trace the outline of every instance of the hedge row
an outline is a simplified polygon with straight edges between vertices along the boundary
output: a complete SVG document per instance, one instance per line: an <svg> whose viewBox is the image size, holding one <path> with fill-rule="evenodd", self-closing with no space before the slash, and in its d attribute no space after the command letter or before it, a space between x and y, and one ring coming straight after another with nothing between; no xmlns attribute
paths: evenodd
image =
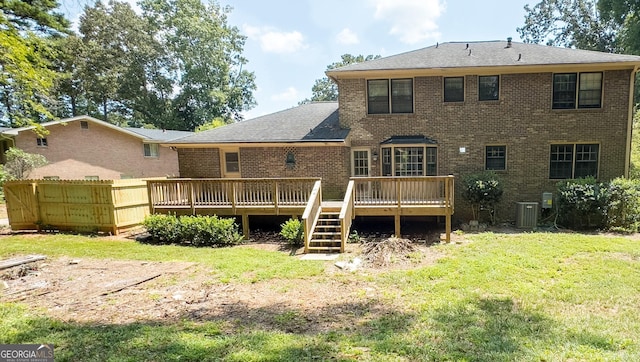
<svg viewBox="0 0 640 362"><path fill-rule="evenodd" d="M182 244L198 246L217 246L234 245L240 243L244 237L238 232L238 226L232 218L219 218L216 216L182 216L159 214L154 214L146 217L143 224L150 235L152 243L161 244Z"/></svg>
<svg viewBox="0 0 640 362"><path fill-rule="evenodd" d="M561 225L575 229L606 229L621 232L637 232L640 228L640 180L618 178L606 183L600 183L591 177L587 178L558 182L558 221Z"/></svg>

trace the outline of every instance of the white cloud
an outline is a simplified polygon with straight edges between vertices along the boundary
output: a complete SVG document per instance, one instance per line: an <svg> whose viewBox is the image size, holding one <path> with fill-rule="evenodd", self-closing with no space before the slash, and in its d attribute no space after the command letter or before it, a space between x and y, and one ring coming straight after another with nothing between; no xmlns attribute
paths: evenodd
<svg viewBox="0 0 640 362"><path fill-rule="evenodd" d="M351 45L358 44L359 40L358 35L348 28L344 28L341 32L337 34L336 39L339 44L347 45Z"/></svg>
<svg viewBox="0 0 640 362"><path fill-rule="evenodd" d="M440 0L371 0L375 7L375 19L384 21L390 23L391 28L389 33L393 35L398 36L403 43L414 44L429 39L439 38L439 36L437 20L445 10L445 4Z"/></svg>
<svg viewBox="0 0 640 362"><path fill-rule="evenodd" d="M272 101L293 101L300 100L300 95L298 91L295 87L288 87L284 92L277 94L272 95L271 98Z"/></svg>
<svg viewBox="0 0 640 362"><path fill-rule="evenodd" d="M304 37L299 31L286 32L278 31L277 29L269 27L255 27L248 25L243 26L244 31L250 39L254 39L259 42L262 50L269 53L287 54L294 53L307 47L304 41Z"/></svg>

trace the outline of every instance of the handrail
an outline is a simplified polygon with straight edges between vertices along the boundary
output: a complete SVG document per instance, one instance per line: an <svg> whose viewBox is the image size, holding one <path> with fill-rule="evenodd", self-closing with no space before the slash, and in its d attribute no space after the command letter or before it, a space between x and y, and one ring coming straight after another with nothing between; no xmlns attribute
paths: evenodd
<svg viewBox="0 0 640 362"><path fill-rule="evenodd" d="M151 180L147 181L151 204L151 210L158 208L190 208L194 214L197 207L219 207L230 208L234 211L239 208L248 207L274 207L277 212L281 207L294 206L303 207L306 203L317 178L272 178L196 179L179 178L164 180Z"/></svg>
<svg viewBox="0 0 640 362"><path fill-rule="evenodd" d="M431 205L435 206L439 205L453 210L454 194L454 176L451 175L447 176L432 176L416 177L412 176L406 177L402 176L394 177L356 177L350 179L354 181L354 202L356 206L377 206L394 207Z"/></svg>
<svg viewBox="0 0 640 362"><path fill-rule="evenodd" d="M302 220L304 231L304 241L305 253L307 253L312 234L313 231L318 221L321 210L322 197L321 192L321 181L319 180L315 182L315 183L304 211L302 216Z"/></svg>
<svg viewBox="0 0 640 362"><path fill-rule="evenodd" d="M354 188L355 182L352 180L350 180L347 187L344 200L341 209L339 216L341 227L341 253L344 252L344 247L349 234L354 216Z"/></svg>

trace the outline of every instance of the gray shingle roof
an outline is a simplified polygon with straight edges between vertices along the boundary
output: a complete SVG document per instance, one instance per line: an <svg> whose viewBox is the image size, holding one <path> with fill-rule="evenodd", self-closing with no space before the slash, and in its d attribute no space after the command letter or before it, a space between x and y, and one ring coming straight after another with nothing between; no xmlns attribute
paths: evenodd
<svg viewBox="0 0 640 362"><path fill-rule="evenodd" d="M340 128L338 116L338 102L317 102L307 104L256 118L239 122L209 130L171 141L171 145L188 144L223 143L277 143L298 142L343 141L350 130Z"/></svg>
<svg viewBox="0 0 640 362"><path fill-rule="evenodd" d="M144 137L149 140L160 141L167 141L178 138L179 138L194 134L192 133L194 132L169 130L155 129L136 128L130 127L123 127L128 131L136 133Z"/></svg>
<svg viewBox="0 0 640 362"><path fill-rule="evenodd" d="M330 75L339 76L341 72L383 70L406 70L410 69L449 68L516 66L575 64L585 64L623 62L640 64L640 56L607 53L524 43L512 42L511 48L507 46L507 41L486 41L484 42L454 42L444 43L417 50L339 68L326 72Z"/></svg>

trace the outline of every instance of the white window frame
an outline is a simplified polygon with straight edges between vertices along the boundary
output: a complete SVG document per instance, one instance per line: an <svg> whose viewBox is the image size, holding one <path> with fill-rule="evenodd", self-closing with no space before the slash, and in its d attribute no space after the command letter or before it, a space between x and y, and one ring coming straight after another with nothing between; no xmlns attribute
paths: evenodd
<svg viewBox="0 0 640 362"><path fill-rule="evenodd" d="M438 175L438 148L436 145L422 144L387 144L381 146L381 151L382 165L381 172L383 176L396 176L396 149L401 148L422 148L422 174L416 176L433 176ZM428 149L434 148L436 153L435 171L435 175L427 175L429 168L429 160ZM390 157L391 175L384 174L384 167L386 163L385 159ZM385 150L390 149L390 155L385 155Z"/></svg>
<svg viewBox="0 0 640 362"><path fill-rule="evenodd" d="M241 161L240 150L237 148L230 148L226 149L220 149L220 166L223 177L232 178L237 178L241 177ZM226 157L227 154L233 154L237 154L237 170L228 170L228 165Z"/></svg>
<svg viewBox="0 0 640 362"><path fill-rule="evenodd" d="M371 176L371 153L369 148L353 148L352 151L351 156L352 154L351 161L351 175L354 177L367 177ZM358 167L356 164L356 153L358 152L366 152L366 168L367 174L365 175L356 175L356 170Z"/></svg>
<svg viewBox="0 0 640 362"><path fill-rule="evenodd" d="M159 145L156 143L144 143L143 146L143 154L145 158L158 158L159 156Z"/></svg>

